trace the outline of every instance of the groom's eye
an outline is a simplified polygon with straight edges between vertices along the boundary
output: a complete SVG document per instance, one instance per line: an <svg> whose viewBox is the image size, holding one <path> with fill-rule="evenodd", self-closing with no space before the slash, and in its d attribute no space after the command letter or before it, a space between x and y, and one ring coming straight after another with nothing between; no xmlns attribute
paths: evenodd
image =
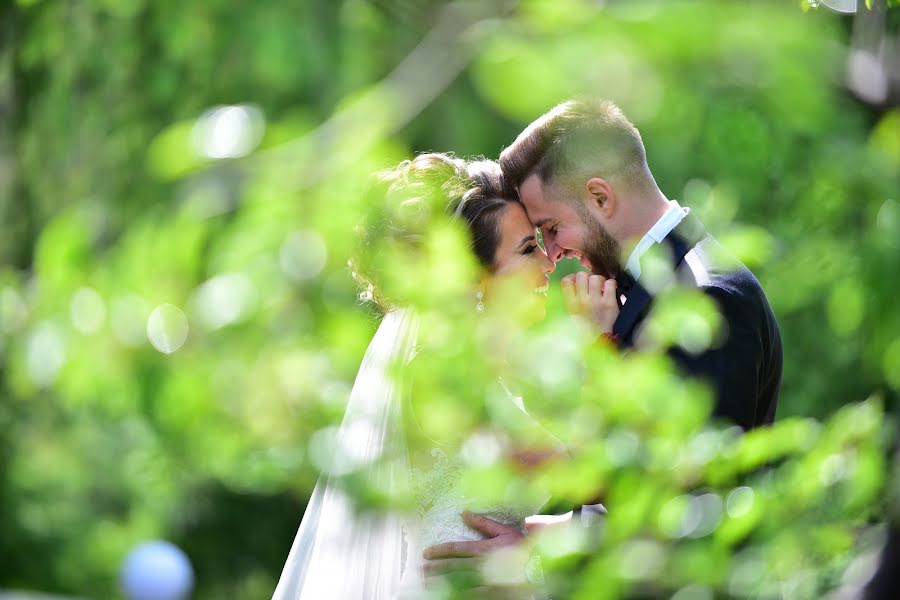
<svg viewBox="0 0 900 600"><path fill-rule="evenodd" d="M533 254L531 253L535 252L538 246L536 245L531 245L523 250L522 253L524 255Z"/></svg>

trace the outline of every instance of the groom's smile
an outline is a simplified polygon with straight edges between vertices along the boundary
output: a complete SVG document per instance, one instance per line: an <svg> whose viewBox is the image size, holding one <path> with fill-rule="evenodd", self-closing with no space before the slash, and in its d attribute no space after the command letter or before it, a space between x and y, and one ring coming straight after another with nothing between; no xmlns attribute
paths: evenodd
<svg viewBox="0 0 900 600"><path fill-rule="evenodd" d="M519 197L532 224L539 229L547 256L554 264L563 258L575 258L584 267L597 274L616 279L622 268L621 247L615 238L605 229L600 220L581 198L569 198L553 184L545 184L536 173L524 178L519 188ZM607 195L601 196L606 200L612 193L611 187L603 180L591 178L585 188L599 181ZM603 204L608 206L612 203L604 200Z"/></svg>
<svg viewBox="0 0 900 600"><path fill-rule="evenodd" d="M581 265L588 269L592 269L592 266L588 258L584 256L579 252L575 250L569 249L565 249L563 255L566 258L571 258L579 261Z"/></svg>

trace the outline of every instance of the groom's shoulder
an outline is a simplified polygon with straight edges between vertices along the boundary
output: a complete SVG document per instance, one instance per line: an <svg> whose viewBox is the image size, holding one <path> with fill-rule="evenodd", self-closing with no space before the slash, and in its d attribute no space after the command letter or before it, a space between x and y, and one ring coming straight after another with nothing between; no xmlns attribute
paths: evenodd
<svg viewBox="0 0 900 600"><path fill-rule="evenodd" d="M681 284L700 288L706 291L717 289L739 295L763 291L760 283L749 269L734 255L722 246L690 209L685 209L685 216L672 232L672 241L671 246L675 253L677 277Z"/></svg>
<svg viewBox="0 0 900 600"><path fill-rule="evenodd" d="M762 287L755 275L736 257L725 249L711 234L707 233L686 252L678 272L678 277L682 284L696 287L714 296L727 297L739 303L747 303L768 308L768 302Z"/></svg>

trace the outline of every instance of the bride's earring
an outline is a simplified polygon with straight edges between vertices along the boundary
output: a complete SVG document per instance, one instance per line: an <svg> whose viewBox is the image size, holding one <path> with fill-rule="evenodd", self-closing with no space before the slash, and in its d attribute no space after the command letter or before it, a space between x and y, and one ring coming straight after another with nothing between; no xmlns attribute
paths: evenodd
<svg viewBox="0 0 900 600"><path fill-rule="evenodd" d="M476 312L480 313L484 312L485 308L483 301L484 294L482 290L478 290L475 294L476 300L476 304L475 306Z"/></svg>

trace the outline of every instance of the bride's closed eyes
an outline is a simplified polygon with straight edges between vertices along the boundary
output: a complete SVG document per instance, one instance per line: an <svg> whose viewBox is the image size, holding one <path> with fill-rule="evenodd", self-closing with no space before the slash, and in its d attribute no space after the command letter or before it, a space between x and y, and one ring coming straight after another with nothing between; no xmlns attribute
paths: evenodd
<svg viewBox="0 0 900 600"><path fill-rule="evenodd" d="M499 218L499 228L500 238L495 260L494 275L505 275L517 272L525 276L525 280L536 287L546 286L547 275L553 270L554 266L547 257L537 238L538 233L528 219L523 207L517 202L510 202Z"/></svg>

